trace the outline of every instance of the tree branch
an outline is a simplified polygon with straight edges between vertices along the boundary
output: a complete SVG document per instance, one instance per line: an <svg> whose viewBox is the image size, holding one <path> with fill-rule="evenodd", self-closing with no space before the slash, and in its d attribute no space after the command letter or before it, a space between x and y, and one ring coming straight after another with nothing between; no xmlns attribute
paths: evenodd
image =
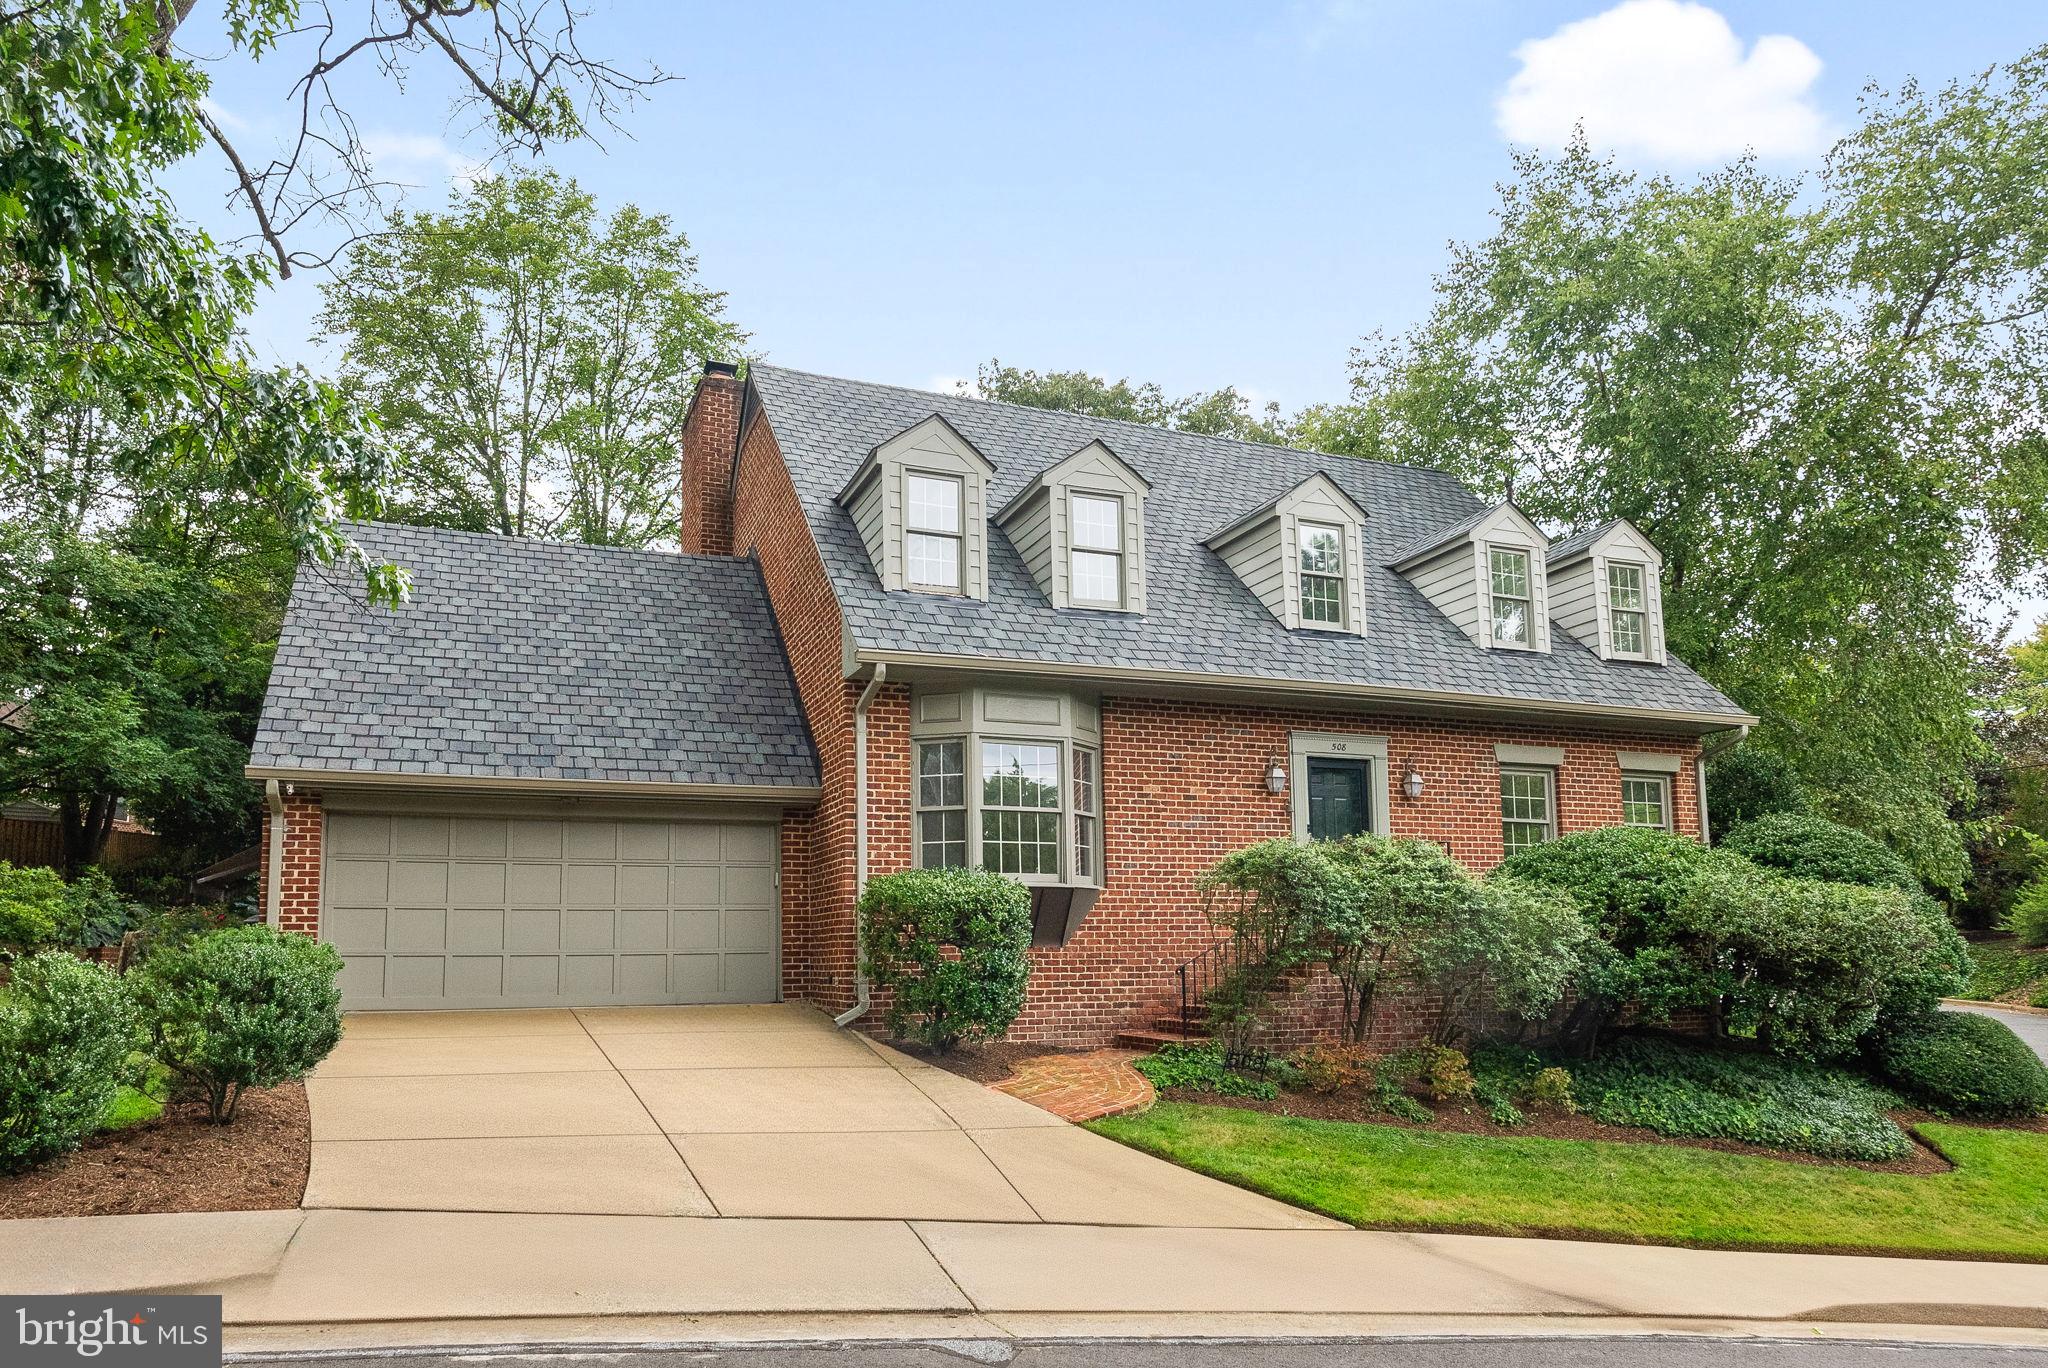
<svg viewBox="0 0 2048 1368"><path fill-rule="evenodd" d="M279 235L274 229L258 184L240 155L204 108L197 110L197 119L213 141L227 157L256 219L260 234L272 252L278 264L281 278L289 279L292 274L292 259Z"/></svg>

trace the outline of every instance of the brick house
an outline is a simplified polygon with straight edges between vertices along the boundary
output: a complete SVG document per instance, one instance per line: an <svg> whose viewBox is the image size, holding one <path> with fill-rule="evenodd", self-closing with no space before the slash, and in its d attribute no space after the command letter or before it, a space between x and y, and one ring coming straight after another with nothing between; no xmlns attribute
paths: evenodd
<svg viewBox="0 0 2048 1368"><path fill-rule="evenodd" d="M1193 887L1218 856L1257 839L1370 831L1437 840L1473 869L1556 833L1626 822L1703 830L1702 746L1737 738L1752 719L1664 650L1657 550L1626 522L1552 541L1513 505L1490 507L1443 473L754 366L745 380L713 364L696 393L682 439L682 555L588 548L376 524L357 529L365 545L414 571L415 598L396 612L368 608L340 577L305 570L296 583L250 771L269 791L264 887L273 921L333 940L344 953L347 1004L358 1009L806 999L839 1013L860 1003L853 903L863 877L917 865L984 864L1032 888L1037 949L1020 1038L1091 1044L1148 1019L1175 993L1176 967L1216 942Z"/></svg>

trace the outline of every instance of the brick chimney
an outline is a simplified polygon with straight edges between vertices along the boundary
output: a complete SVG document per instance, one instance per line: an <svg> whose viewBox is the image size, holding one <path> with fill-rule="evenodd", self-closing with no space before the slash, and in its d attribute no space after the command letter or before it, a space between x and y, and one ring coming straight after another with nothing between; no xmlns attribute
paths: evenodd
<svg viewBox="0 0 2048 1368"><path fill-rule="evenodd" d="M730 483L735 456L744 387L732 362L708 361L688 411L684 423L681 481L680 550L689 554L734 554Z"/></svg>

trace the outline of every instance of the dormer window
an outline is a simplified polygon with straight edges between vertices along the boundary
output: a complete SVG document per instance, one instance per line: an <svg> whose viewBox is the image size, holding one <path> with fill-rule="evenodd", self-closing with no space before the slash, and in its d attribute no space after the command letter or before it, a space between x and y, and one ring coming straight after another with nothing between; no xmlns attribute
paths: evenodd
<svg viewBox="0 0 2048 1368"><path fill-rule="evenodd" d="M1145 606L1144 505L1150 484L1098 439L1054 463L1025 486L996 516L997 524L1012 543L1041 592L1055 609L1143 613Z"/></svg>
<svg viewBox="0 0 2048 1368"><path fill-rule="evenodd" d="M1525 550L1488 546L1491 592L1492 636L1496 646L1530 646L1533 600L1529 553Z"/></svg>
<svg viewBox="0 0 2048 1368"><path fill-rule="evenodd" d="M1616 520L1564 539L1548 549L1547 560L1554 616L1559 624L1604 659L1661 664L1665 654L1661 606L1661 556L1645 535L1626 520Z"/></svg>
<svg viewBox="0 0 2048 1368"><path fill-rule="evenodd" d="M988 596L986 491L995 469L970 442L943 417L933 414L871 449L837 499L850 517L884 589L985 600Z"/></svg>
<svg viewBox="0 0 2048 1368"><path fill-rule="evenodd" d="M1301 481L1274 500L1210 536L1205 543L1286 629L1361 635L1366 633L1366 604L1361 567L1366 510L1328 474L1318 472Z"/></svg>
<svg viewBox="0 0 2048 1368"><path fill-rule="evenodd" d="M962 581L963 520L962 515L963 487L960 478L912 471L906 474L905 515L905 573L910 587L921 591L959 594Z"/></svg>
<svg viewBox="0 0 2048 1368"><path fill-rule="evenodd" d="M1298 526L1300 569L1300 614L1304 626L1326 626L1340 628L1344 625L1345 577L1344 530L1340 526L1302 521Z"/></svg>
<svg viewBox="0 0 2048 1368"><path fill-rule="evenodd" d="M1068 495L1068 516L1070 551L1069 593L1074 607L1124 608L1124 505L1121 497L1075 491Z"/></svg>
<svg viewBox="0 0 2048 1368"><path fill-rule="evenodd" d="M1608 561L1607 566L1608 598L1613 653L1617 655L1641 657L1647 654L1647 630L1645 570L1641 564Z"/></svg>

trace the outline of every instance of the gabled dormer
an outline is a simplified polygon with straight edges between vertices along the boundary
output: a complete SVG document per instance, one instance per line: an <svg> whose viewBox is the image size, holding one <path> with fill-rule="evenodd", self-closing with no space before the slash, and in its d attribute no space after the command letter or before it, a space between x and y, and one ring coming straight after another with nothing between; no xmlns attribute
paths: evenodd
<svg viewBox="0 0 2048 1368"><path fill-rule="evenodd" d="M987 489L995 468L961 433L936 412L871 449L837 498L851 514L884 589L987 599Z"/></svg>
<svg viewBox="0 0 2048 1368"><path fill-rule="evenodd" d="M1366 613L1362 571L1363 529L1367 513L1326 474L1318 473L1300 482L1277 500L1218 531L1205 542L1286 628L1365 635Z"/></svg>
<svg viewBox="0 0 2048 1368"><path fill-rule="evenodd" d="M1093 441L1042 472L999 512L995 521L1021 555L1036 584L1056 609L1144 612L1145 599L1144 502L1150 484L1100 440Z"/></svg>
<svg viewBox="0 0 2048 1368"><path fill-rule="evenodd" d="M1422 539L1389 563L1481 648L1548 652L1550 648L1550 616L1544 552L1549 539L1511 503L1502 503Z"/></svg>
<svg viewBox="0 0 2048 1368"><path fill-rule="evenodd" d="M1550 548L1547 559L1551 598L1558 623L1604 659L1663 664L1665 656L1661 598L1661 555L1645 535L1628 520L1616 520L1565 539Z"/></svg>

